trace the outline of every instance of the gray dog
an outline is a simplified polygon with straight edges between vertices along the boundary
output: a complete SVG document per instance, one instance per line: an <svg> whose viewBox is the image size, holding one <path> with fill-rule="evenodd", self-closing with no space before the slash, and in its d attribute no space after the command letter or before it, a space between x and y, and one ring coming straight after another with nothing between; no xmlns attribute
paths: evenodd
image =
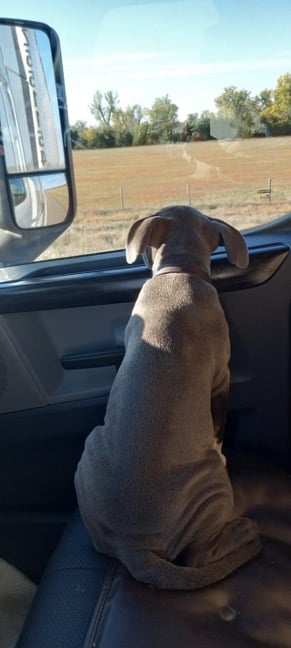
<svg viewBox="0 0 291 648"><path fill-rule="evenodd" d="M215 289L210 282L210 255L223 241L229 261L239 267L247 267L248 253L243 237L237 230L221 221L209 218L192 208L184 206L173 206L138 221L129 230L127 242L127 261L132 264L141 252L151 257L153 277L145 283L141 290L126 328L125 339L126 352L110 393L104 425L96 427L89 436L76 473L75 482L80 511L97 550L119 559L136 579L162 589L195 589L217 582L257 555L261 547L257 527L250 519L234 517L232 488L219 447L225 419L229 386L229 363L230 349L227 323Z"/></svg>

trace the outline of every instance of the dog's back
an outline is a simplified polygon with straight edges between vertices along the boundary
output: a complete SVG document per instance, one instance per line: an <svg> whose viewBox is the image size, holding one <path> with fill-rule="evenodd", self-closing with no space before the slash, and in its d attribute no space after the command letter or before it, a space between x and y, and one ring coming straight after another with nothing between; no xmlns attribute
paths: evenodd
<svg viewBox="0 0 291 648"><path fill-rule="evenodd" d="M172 560L199 534L199 544L220 528L221 518L230 519L233 504L232 493L225 469L217 452L213 450L214 432L210 406L212 387L223 378L223 372L228 372L229 347L226 322L214 288L199 279L173 274L159 276L147 282L142 289L126 329L126 353L111 390L104 426L96 428L87 440L85 453L77 475L76 485L87 525L91 528L96 546L99 550L119 557L129 568L135 552L139 550L141 539L144 546ZM211 301L213 317L209 318L209 305ZM175 293L175 309L170 307ZM156 316L149 304L154 304ZM222 370L221 356L225 359ZM205 528L205 538L200 531Z"/></svg>

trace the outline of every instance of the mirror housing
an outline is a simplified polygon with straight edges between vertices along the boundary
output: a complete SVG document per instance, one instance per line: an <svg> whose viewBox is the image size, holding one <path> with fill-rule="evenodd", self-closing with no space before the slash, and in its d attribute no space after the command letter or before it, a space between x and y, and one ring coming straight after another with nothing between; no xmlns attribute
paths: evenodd
<svg viewBox="0 0 291 648"><path fill-rule="evenodd" d="M75 190L65 88L59 40L55 31L43 23L28 21L0 19L0 265L19 263L20 259L26 262L34 259L60 235L71 222L75 214L76 206Z"/></svg>

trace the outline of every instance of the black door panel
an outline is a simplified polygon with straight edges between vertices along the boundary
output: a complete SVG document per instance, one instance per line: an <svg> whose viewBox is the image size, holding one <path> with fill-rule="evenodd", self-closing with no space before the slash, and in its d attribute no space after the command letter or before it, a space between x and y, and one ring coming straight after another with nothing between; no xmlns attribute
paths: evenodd
<svg viewBox="0 0 291 648"><path fill-rule="evenodd" d="M121 304L90 307L29 312L9 314L0 316L1 334L0 352L3 366L3 375L0 402L1 413L10 412L80 399L107 395L116 371L114 358L108 357L94 366L89 361L84 368L79 363L75 370L70 362L70 370L63 359L77 355L85 358L98 351L101 355L109 349L119 349L123 342L124 329L133 304Z"/></svg>
<svg viewBox="0 0 291 648"><path fill-rule="evenodd" d="M150 277L150 271L143 266L125 267L123 255L114 255L114 266L111 267L111 256L108 255L105 267L99 266L99 260L80 263L79 259L72 259L69 264L61 263L54 267L44 264L34 272L29 269L20 279L1 283L0 313L13 313L27 311L35 311L60 308L69 308L93 305L102 305L134 301L145 279ZM229 264L224 252L214 254L212 260L212 279L219 291L225 291L257 286L270 279L285 260L289 252L289 244L279 242L257 245L250 249L250 260L248 268L241 270ZM120 266L115 267L117 258Z"/></svg>

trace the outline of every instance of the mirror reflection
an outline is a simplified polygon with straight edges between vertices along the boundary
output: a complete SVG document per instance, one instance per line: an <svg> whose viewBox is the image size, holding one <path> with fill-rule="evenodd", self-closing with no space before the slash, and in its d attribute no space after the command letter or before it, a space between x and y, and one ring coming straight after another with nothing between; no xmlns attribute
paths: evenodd
<svg viewBox="0 0 291 648"><path fill-rule="evenodd" d="M31 228L57 224L64 220L68 211L69 201L68 191L65 173L39 176L17 176L9 178L9 184L14 210L16 224L23 229Z"/></svg>
<svg viewBox="0 0 291 648"><path fill-rule="evenodd" d="M61 136L61 131L55 85L52 58L50 45L47 35L41 31L15 25L14 26L0 25L0 32L0 107L3 143L5 151L7 172L12 173L64 168L64 157Z"/></svg>

